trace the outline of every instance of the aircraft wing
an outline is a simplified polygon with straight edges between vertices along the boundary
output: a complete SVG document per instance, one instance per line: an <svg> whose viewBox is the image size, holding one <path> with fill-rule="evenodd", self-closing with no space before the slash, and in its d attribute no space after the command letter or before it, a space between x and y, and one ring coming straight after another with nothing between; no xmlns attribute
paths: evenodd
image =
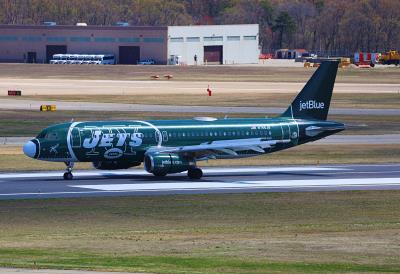
<svg viewBox="0 0 400 274"><path fill-rule="evenodd" d="M197 145L193 145L177 147L153 147L148 150L147 153L174 153L193 157L198 160L213 158L215 158L215 154L226 154L232 156L238 156L237 152L241 151L250 150L260 153L265 153L264 149L268 148L275 145L279 143L288 143L292 141L290 139L282 140L267 140L263 138L250 138L248 139L241 139L227 140L213 141L207 142Z"/></svg>

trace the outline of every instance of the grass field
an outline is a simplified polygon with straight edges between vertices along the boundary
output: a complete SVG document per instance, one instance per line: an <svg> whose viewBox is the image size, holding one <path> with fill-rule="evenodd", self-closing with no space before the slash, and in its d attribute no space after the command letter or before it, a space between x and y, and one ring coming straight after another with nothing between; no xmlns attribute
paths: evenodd
<svg viewBox="0 0 400 274"><path fill-rule="evenodd" d="M352 272L400 272L399 236L400 191L347 191L349 192L279 193L197 195L178 195L170 196L29 200L0 201L0 266L15 267L73 269L86 269L164 273L325 273Z"/></svg>
<svg viewBox="0 0 400 274"><path fill-rule="evenodd" d="M305 164L317 165L322 164L337 164L360 163L400 163L400 146L396 144L394 145L306 145L300 146L287 150L271 154L267 154L251 158L227 160L213 160L198 162L199 166L259 166ZM56 163L33 160L24 155L20 146L0 146L0 172L16 171L27 170L25 171L44 170L56 170L63 171L66 166L62 163ZM91 163L77 163L74 169L84 169L93 168Z"/></svg>
<svg viewBox="0 0 400 274"><path fill-rule="evenodd" d="M94 66L58 65L28 64L0 64L0 76L6 78L17 78L50 79L54 78L65 79L98 79L121 80L149 80L151 75L161 75L172 74L175 81L244 81L277 82L283 81L296 82L304 82L308 80L311 75L316 69L312 68L252 66L123 66L119 65L113 66ZM398 75L400 68L390 67L391 68L373 69L339 69L337 81L344 83L399 83Z"/></svg>

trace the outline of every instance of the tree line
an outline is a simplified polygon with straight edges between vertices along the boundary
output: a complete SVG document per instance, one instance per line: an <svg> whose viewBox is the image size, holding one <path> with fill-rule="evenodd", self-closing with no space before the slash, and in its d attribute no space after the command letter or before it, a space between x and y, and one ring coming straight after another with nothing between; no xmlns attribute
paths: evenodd
<svg viewBox="0 0 400 274"><path fill-rule="evenodd" d="M314 52L332 55L348 55L356 51L376 51L380 52L400 48L400 0L395 0L0 0L0 24L31 24L38 25L46 21L54 21L62 25L70 25L79 22L85 22L91 25L112 25L119 21L128 22L132 25L164 26L171 25L224 24L241 24L258 23L260 27L259 38L263 52L271 52L276 49L283 48L304 48Z"/></svg>

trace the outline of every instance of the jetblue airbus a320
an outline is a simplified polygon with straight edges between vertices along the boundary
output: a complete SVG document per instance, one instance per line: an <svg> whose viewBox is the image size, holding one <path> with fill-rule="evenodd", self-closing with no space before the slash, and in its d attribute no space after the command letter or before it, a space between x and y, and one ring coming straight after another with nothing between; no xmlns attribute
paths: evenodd
<svg viewBox="0 0 400 274"><path fill-rule="evenodd" d="M195 164L199 161L210 159L225 159L249 157L278 151L320 139L345 129L344 124L326 120L328 113L338 66L338 61L324 61L284 113L276 118L258 118L218 119L207 117L201 117L190 120L167 120L145 121L133 120L111 121L75 122L54 125L45 129L34 139L26 143L23 148L24 153L28 156L35 159L54 162L64 162L68 168L64 174L64 179L69 180L73 178L72 169L75 162L92 162L95 168L103 170L125 169L140 165L143 161L146 172L159 176L187 171L188 177L192 179L200 179L203 174L202 170Z"/></svg>

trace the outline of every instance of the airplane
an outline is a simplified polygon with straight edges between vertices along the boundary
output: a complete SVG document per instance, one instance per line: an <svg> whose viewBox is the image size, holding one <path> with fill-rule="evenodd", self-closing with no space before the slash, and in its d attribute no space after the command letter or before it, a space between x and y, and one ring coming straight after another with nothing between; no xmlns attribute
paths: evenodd
<svg viewBox="0 0 400 274"><path fill-rule="evenodd" d="M34 159L53 162L63 162L67 165L63 178L69 180L73 179L72 170L75 162L92 162L95 169L108 170L125 169L143 164L145 170L159 177L169 174L186 172L190 179L200 179L203 175L202 170L197 166L196 162L211 159L226 159L250 157L282 150L317 140L344 130L346 126L341 122L327 121L327 117L338 67L338 62L329 60L322 63L284 113L274 118L228 118L220 119L209 117L199 117L187 120L163 120L145 121L135 120L74 122L58 124L48 127L39 133L36 138L27 142L23 147L24 154Z"/></svg>

